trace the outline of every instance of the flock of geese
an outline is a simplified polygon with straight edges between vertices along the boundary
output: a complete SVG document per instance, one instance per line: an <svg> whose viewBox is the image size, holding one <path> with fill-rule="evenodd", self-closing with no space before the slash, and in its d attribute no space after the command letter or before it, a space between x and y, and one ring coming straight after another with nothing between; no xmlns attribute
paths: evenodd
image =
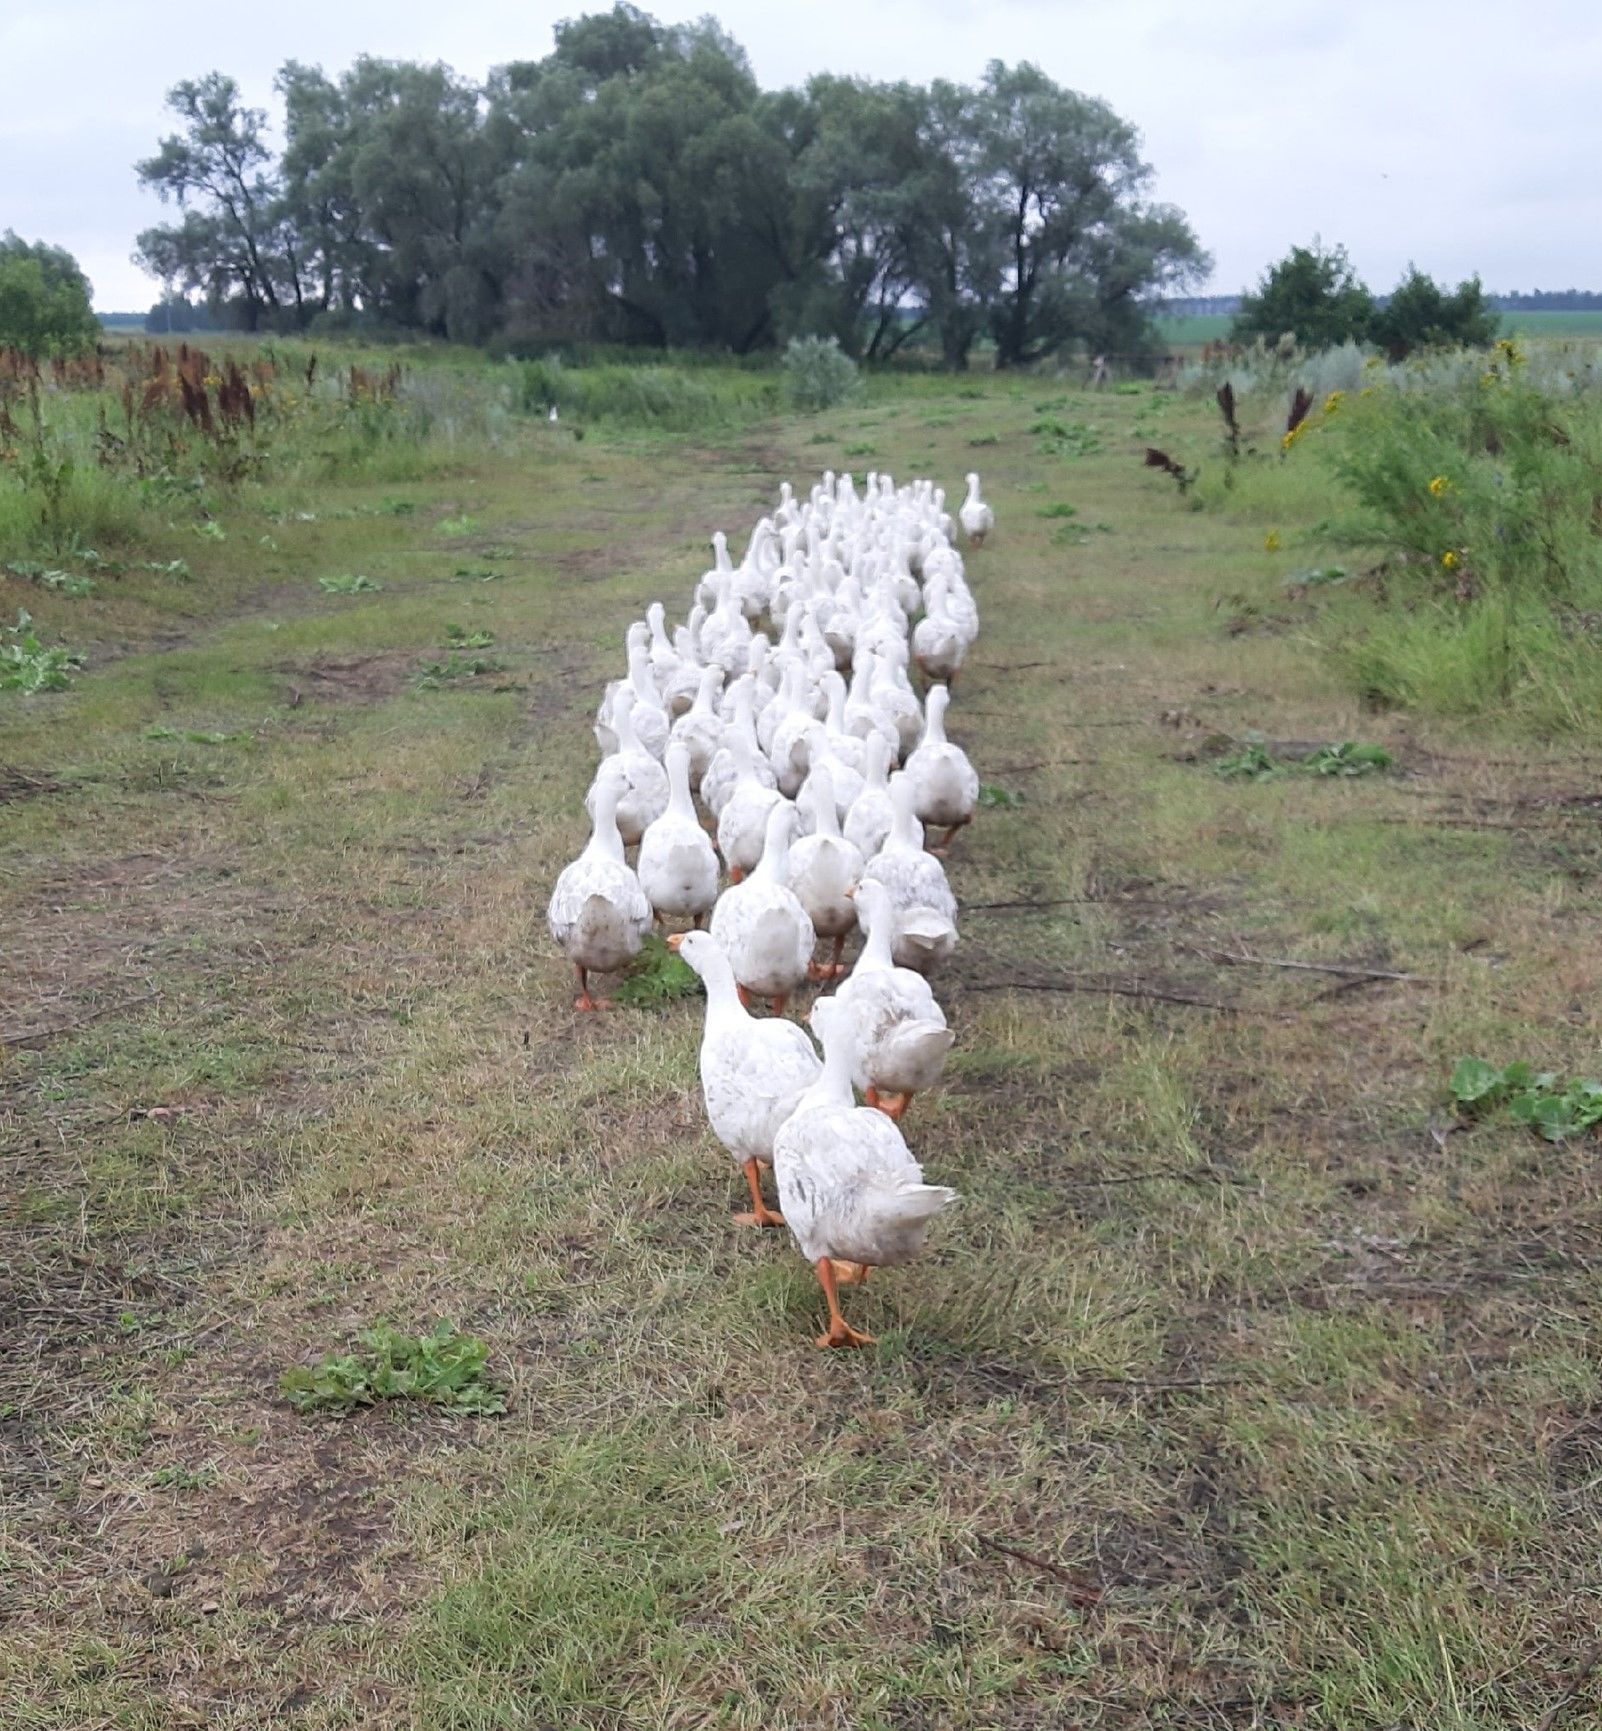
<svg viewBox="0 0 1602 1731"><path fill-rule="evenodd" d="M590 975L624 969L655 924L689 925L666 941L703 980L707 1002L699 1066L709 1124L747 1179L752 1207L737 1224L789 1228L821 1283L830 1316L820 1347L872 1345L843 1318L837 1289L918 1255L932 1220L957 1194L925 1181L900 1126L912 1097L937 1082L954 1038L927 979L957 946L956 903L941 862L956 833L974 817L980 784L971 762L944 730L950 693L979 627L943 492L925 479L897 488L889 476L869 474L860 493L850 475L827 473L803 500L785 483L776 509L758 523L737 565L721 532L685 624L669 635L661 602L627 632L627 675L606 687L594 730L604 755L585 800L593 828L587 847L558 877L548 905L549 928L577 972L580 1011L607 1007L590 992ZM970 547L981 546L994 520L973 473L957 517ZM822 1053L784 1008L806 980L839 983L812 1004L809 1021ZM763 1200L761 1167L773 1167L782 1213ZM849 972L841 959L853 930L864 942Z"/></svg>

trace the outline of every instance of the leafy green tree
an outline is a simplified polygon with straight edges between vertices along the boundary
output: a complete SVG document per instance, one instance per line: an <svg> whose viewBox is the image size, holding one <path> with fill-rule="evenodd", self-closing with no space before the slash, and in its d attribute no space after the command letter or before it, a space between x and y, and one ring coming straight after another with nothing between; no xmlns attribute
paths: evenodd
<svg viewBox="0 0 1602 1731"><path fill-rule="evenodd" d="M1488 347L1495 340L1501 320L1486 298L1478 275L1459 284L1455 291L1448 292L1412 264L1403 279L1371 319L1371 336L1397 361L1419 348Z"/></svg>
<svg viewBox="0 0 1602 1731"><path fill-rule="evenodd" d="M198 80L184 80L169 91L168 106L183 123L183 130L164 138L156 155L136 165L142 183L185 210L181 223L147 230L137 240L137 257L170 286L205 290L216 305L238 297L242 322L251 330L303 296L288 244L278 178L271 170L272 154L266 138L266 112L244 106L236 80L216 72Z"/></svg>
<svg viewBox="0 0 1602 1731"><path fill-rule="evenodd" d="M1259 338L1272 342L1290 332L1304 348L1321 349L1368 337L1374 314L1373 296L1358 279L1342 246L1324 250L1316 239L1312 247L1294 247L1286 257L1268 269L1256 290L1244 296L1231 332L1237 340Z"/></svg>
<svg viewBox="0 0 1602 1731"><path fill-rule="evenodd" d="M1098 345L1144 323L1137 299L1145 291L1177 287L1205 272L1209 262L1182 216L1170 207L1147 205L1142 198L1152 172L1139 155L1139 134L1104 102L1060 87L1037 67L992 61L971 107L976 220L993 234L1003 262L989 317L999 366L1028 365L1081 338Z"/></svg>
<svg viewBox="0 0 1602 1731"><path fill-rule="evenodd" d="M93 348L100 334L100 326L92 311L90 284L74 258L65 250L42 242L29 244L8 230L0 239L0 348L13 348L34 359L76 356Z"/></svg>

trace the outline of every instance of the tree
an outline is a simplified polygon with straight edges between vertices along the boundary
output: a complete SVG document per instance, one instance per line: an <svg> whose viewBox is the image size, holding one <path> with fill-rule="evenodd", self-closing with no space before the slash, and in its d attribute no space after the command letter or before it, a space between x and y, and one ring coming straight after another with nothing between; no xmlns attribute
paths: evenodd
<svg viewBox="0 0 1602 1731"><path fill-rule="evenodd" d="M1136 303L1142 292L1181 285L1206 271L1209 261L1179 212L1142 201L1152 172L1138 154L1139 134L1103 101L1060 87L1036 66L992 61L971 107L975 218L996 237L1002 269L989 313L999 366L1024 365L1046 357L1079 337L1099 345L1111 336L1124 340L1145 321Z"/></svg>
<svg viewBox="0 0 1602 1731"><path fill-rule="evenodd" d="M16 349L34 360L77 355L93 348L100 335L100 326L92 311L90 283L70 253L42 242L29 244L8 230L0 239L0 348Z"/></svg>
<svg viewBox="0 0 1602 1731"><path fill-rule="evenodd" d="M266 113L243 105L237 82L215 71L203 79L182 81L168 93L168 106L184 122L184 132L164 138L156 155L136 165L141 182L186 210L180 225L150 229L139 236L137 257L159 278L187 289L204 288L217 304L238 295L245 327L256 330L264 315L302 301L301 284L285 226L278 177L266 171L273 158L265 139Z"/></svg>
<svg viewBox="0 0 1602 1731"><path fill-rule="evenodd" d="M1319 349L1367 338L1375 311L1371 294L1355 275L1343 247L1324 250L1316 239L1311 247L1297 247L1267 271L1255 291L1245 294L1231 331L1236 340L1260 338L1271 342L1290 332L1304 348Z"/></svg>
<svg viewBox="0 0 1602 1731"><path fill-rule="evenodd" d="M1472 277L1449 293L1411 263L1405 276L1371 320L1371 337L1397 361L1419 348L1488 347L1494 341L1501 321L1488 302L1478 276Z"/></svg>

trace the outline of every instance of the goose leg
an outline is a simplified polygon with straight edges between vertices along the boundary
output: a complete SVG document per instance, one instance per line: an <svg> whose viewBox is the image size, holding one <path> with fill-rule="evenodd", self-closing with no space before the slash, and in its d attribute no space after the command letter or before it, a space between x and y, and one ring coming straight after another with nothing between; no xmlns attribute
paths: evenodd
<svg viewBox="0 0 1602 1731"><path fill-rule="evenodd" d="M829 1327L827 1333L816 1337L815 1344L821 1348L848 1348L875 1345L875 1337L851 1328L840 1309L834 1261L824 1256L815 1265L817 1277L823 1289L829 1310Z"/></svg>
<svg viewBox="0 0 1602 1731"><path fill-rule="evenodd" d="M880 1111L898 1123L905 1114L913 1097L911 1093L887 1094L870 1087L866 1093L866 1104Z"/></svg>
<svg viewBox="0 0 1602 1731"><path fill-rule="evenodd" d="M593 997L588 988L587 970L583 966L575 964L580 991L574 1007L580 1011L589 1012L600 1011L610 1008L610 1000Z"/></svg>
<svg viewBox="0 0 1602 1731"><path fill-rule="evenodd" d="M813 962L809 964L808 973L809 980L820 983L838 978L845 972L842 963L845 935L841 934L833 939L831 959L826 963Z"/></svg>
<svg viewBox="0 0 1602 1731"><path fill-rule="evenodd" d="M742 1006L748 1010L751 1008L753 1000L750 992L744 985L737 983L737 993Z"/></svg>
<svg viewBox="0 0 1602 1731"><path fill-rule="evenodd" d="M770 999L774 1016L783 1017L785 1010L788 1003L790 994L782 993L774 996Z"/></svg>
<svg viewBox="0 0 1602 1731"><path fill-rule="evenodd" d="M749 1187L753 1206L749 1212L738 1212L733 1217L734 1223L747 1226L768 1227L778 1227L784 1224L783 1214L768 1208L762 1196L759 1174L760 1167L757 1158L745 1161L743 1168Z"/></svg>
<svg viewBox="0 0 1602 1731"><path fill-rule="evenodd" d="M731 884L737 884L741 883L745 875L744 868L737 866L730 866L730 878Z"/></svg>
<svg viewBox="0 0 1602 1731"><path fill-rule="evenodd" d="M837 1258L829 1258L837 1284L847 1286L858 1286L866 1284L870 1269L870 1265Z"/></svg>

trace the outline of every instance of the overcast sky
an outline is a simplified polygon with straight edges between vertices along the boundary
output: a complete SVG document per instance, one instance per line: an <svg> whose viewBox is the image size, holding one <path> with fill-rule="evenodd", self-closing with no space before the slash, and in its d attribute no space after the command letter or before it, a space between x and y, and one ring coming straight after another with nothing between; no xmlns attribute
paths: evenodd
<svg viewBox="0 0 1602 1731"><path fill-rule="evenodd" d="M1184 209L1217 261L1211 290L1230 293L1253 282L1266 262L1315 235L1345 243L1369 284L1387 289L1410 261L1452 282L1477 270L1490 288L1602 287L1602 0L1162 0L737 0L682 6L664 2L646 9L675 22L713 10L749 52L760 81L775 88L823 70L887 78L975 78L990 58L1033 59L1061 83L1103 97L1141 129L1159 195ZM583 0L284 0L237 10L212 0L0 0L0 227L67 246L90 273L100 310L144 309L158 290L129 260L136 232L163 217L159 202L138 190L132 166L165 131L164 92L175 80L220 68L238 77L251 101L270 106L273 71L290 57L339 70L359 54L445 61L470 77L508 59L544 56L554 20L586 10Z"/></svg>

